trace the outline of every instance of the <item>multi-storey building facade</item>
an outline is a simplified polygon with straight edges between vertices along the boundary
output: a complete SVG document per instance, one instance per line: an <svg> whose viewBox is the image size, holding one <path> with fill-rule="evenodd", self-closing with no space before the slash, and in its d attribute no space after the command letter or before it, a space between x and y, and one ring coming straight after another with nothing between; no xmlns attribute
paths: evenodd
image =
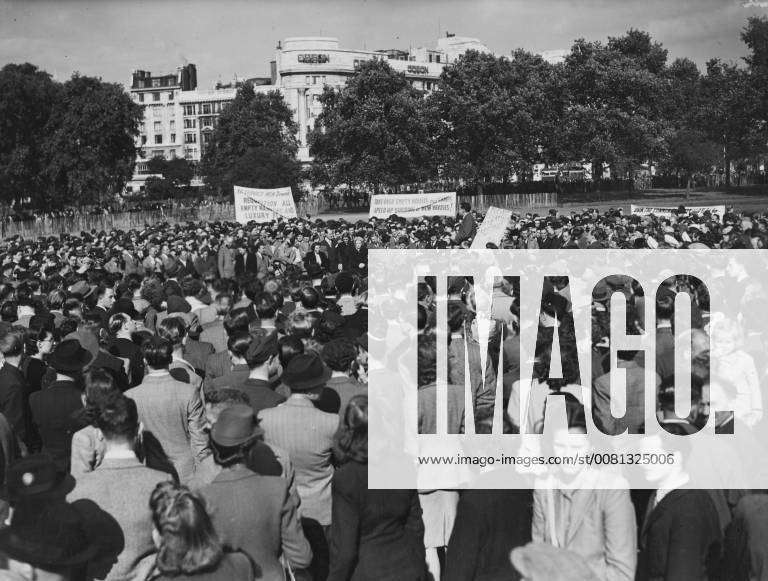
<svg viewBox="0 0 768 581"><path fill-rule="evenodd" d="M420 47L406 51L395 49L372 51L340 48L338 38L324 37L299 37L287 38L278 45L273 71L275 85L280 88L287 103L294 110L294 118L298 127L299 159L304 162L310 161L308 137L321 110L319 98L325 86L341 88L353 74L360 63L373 59L387 60L394 70L404 73L414 87L428 92L433 90L443 69L467 50L490 51L479 40L463 37L447 36L439 39L435 49Z"/></svg>
<svg viewBox="0 0 768 581"><path fill-rule="evenodd" d="M293 111L298 130L299 160L306 163L310 161L308 137L322 108L319 98L326 86L341 88L362 62L375 59L387 61L394 70L404 73L414 87L427 92L434 90L442 70L468 50L489 51L478 39L448 35L439 39L435 48L417 47L407 51L394 49L372 51L340 48L338 39L329 37L290 37L278 44L275 59L271 64L271 79L253 79L256 92L280 91ZM144 107L144 117L137 143L140 150L133 178L127 187L134 192L141 191L150 173L147 166L149 159L156 157L170 159L181 157L195 163L200 161L216 127L218 117L225 106L235 98L239 82L209 90L198 90L196 65L189 64L178 68L176 74L154 76L148 71L134 71L130 90L133 100Z"/></svg>

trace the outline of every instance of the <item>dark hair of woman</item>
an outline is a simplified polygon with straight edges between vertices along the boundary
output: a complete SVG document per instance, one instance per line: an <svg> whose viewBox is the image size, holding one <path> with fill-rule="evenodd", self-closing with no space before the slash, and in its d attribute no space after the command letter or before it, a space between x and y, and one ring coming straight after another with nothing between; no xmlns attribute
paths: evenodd
<svg viewBox="0 0 768 581"><path fill-rule="evenodd" d="M170 342L175 347L181 345L187 334L186 325L182 319L178 317L169 317L162 320L158 326L157 331L158 336Z"/></svg>
<svg viewBox="0 0 768 581"><path fill-rule="evenodd" d="M285 368L292 358L298 355L304 353L305 349L304 345L300 338L289 335L278 340L278 358L282 367Z"/></svg>
<svg viewBox="0 0 768 581"><path fill-rule="evenodd" d="M368 457L368 399L366 395L360 395L352 397L344 411L343 421L334 438L334 455L341 462L354 461L360 463L367 463Z"/></svg>
<svg viewBox="0 0 768 581"><path fill-rule="evenodd" d="M155 564L158 570L167 575L191 575L215 569L222 559L224 552L202 499L184 486L168 482L157 484L150 498L150 506L155 527L161 538Z"/></svg>

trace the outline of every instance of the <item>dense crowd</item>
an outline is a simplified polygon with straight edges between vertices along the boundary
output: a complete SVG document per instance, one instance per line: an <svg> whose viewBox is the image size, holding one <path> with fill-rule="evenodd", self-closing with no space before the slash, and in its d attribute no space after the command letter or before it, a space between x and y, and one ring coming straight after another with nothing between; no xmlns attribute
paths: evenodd
<svg viewBox="0 0 768 581"><path fill-rule="evenodd" d="M29 240L15 237L0 245L0 462L4 526L0 532L7 579L385 580L600 579L753 579L768 574L763 568L767 497L755 491L689 490L681 468L658 475L659 493L571 486L579 474L566 474L548 489L447 491L368 490L368 337L367 288L369 248L467 248L476 234L478 217L463 203L458 216L358 221L282 220L268 224L207 223L161 224L138 231L82 232ZM695 215L683 208L669 217L626 216L619 210L515 215L498 248L764 248L768 231L766 215ZM684 432L707 417L710 391L729 396L740 419L754 425L764 420L759 384L766 372L749 352L764 352L762 329L754 321L726 323L733 366L704 373L694 364L696 412L672 429ZM478 358L472 280L456 276L449 281L449 383L464 386L464 355ZM504 401L519 387L519 362L514 359L520 316L519 289L508 279L494 289L498 340L503 341ZM419 284L419 398L435 397L434 283L426 279ZM539 325L562 328L568 350L569 306L562 282L552 278ZM596 328L612 291L626 293L634 325L647 328L641 314L644 297L620 276L594 296ZM671 348L674 292L691 281L669 280L669 293L657 299L657 344ZM477 431L492 419L496 380L490 368L485 381L472 386ZM706 295L695 292L695 361L708 357L709 312ZM564 392L578 380L565 360L562 379L549 379L544 370L535 379L541 393ZM660 419L669 411L669 352L657 362ZM584 404L571 395L567 400L569 434L585 434ZM594 343L593 383L605 385L605 343ZM622 351L630 382L642 382L644 361ZM745 284L743 302L761 301L766 290ZM536 351L538 370L550 369L545 346ZM542 422L544 410L538 404L528 408L532 425ZM423 413L419 428L428 433L435 419ZM630 406L627 421L642 421ZM750 349L742 347L744 334L750 333ZM463 419L463 407L448 415Z"/></svg>

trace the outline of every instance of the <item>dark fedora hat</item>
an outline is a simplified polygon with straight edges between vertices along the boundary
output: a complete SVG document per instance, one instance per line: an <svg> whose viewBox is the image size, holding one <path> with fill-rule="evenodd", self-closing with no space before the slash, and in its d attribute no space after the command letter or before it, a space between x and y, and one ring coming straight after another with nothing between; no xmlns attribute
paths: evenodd
<svg viewBox="0 0 768 581"><path fill-rule="evenodd" d="M244 444L263 434L263 429L258 426L252 406L242 404L236 404L221 411L219 416L211 431L211 438L216 445L224 447L232 447Z"/></svg>
<svg viewBox="0 0 768 581"><path fill-rule="evenodd" d="M47 456L38 453L15 462L8 468L6 485L2 489L4 499L13 503L26 500L64 499L67 494L73 490L75 483L74 479L70 474L58 471L54 462Z"/></svg>
<svg viewBox="0 0 768 581"><path fill-rule="evenodd" d="M23 503L16 508L10 526L0 530L0 551L15 560L45 569L71 567L86 564L96 556L99 548L89 539L83 517L73 506L63 500L40 503Z"/></svg>
<svg viewBox="0 0 768 581"><path fill-rule="evenodd" d="M48 359L48 363L54 370L62 372L75 372L80 371L88 365L92 361L93 357L91 353L81 345L80 341L76 339L68 339L61 342L51 354Z"/></svg>
<svg viewBox="0 0 768 581"><path fill-rule="evenodd" d="M331 376L331 372L330 368L326 366L319 354L312 352L296 355L288 364L282 375L282 380L293 392L308 391L325 385Z"/></svg>

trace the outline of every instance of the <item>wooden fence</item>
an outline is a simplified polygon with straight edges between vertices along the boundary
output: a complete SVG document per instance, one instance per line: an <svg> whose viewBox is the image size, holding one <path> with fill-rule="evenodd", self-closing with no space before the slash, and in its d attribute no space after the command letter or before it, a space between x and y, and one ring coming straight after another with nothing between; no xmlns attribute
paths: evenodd
<svg viewBox="0 0 768 581"><path fill-rule="evenodd" d="M215 203L191 207L176 206L160 209L102 214L78 213L66 215L42 215L33 220L16 221L8 220L0 220L0 237L4 239L11 236L20 235L26 239L68 233L78 235L82 231L100 231L142 229L146 226L161 223L175 224L192 221L235 221L234 205L230 203ZM317 199L313 200L302 200L297 203L297 214L301 217L317 215L319 210Z"/></svg>
<svg viewBox="0 0 768 581"><path fill-rule="evenodd" d="M493 206L510 209L547 208L557 207L558 203L558 193L536 193L524 194L492 194L470 195L458 195L458 203L467 202L471 205L473 210L480 212L486 212L489 207Z"/></svg>

